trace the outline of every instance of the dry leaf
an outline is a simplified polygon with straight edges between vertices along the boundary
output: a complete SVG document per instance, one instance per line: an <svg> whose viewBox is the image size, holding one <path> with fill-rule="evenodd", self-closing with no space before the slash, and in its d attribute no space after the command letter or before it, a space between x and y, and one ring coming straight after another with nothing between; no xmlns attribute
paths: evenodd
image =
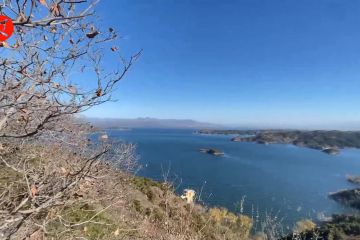
<svg viewBox="0 0 360 240"><path fill-rule="evenodd" d="M102 95L102 89L99 88L96 92L96 96L99 97Z"/></svg>
<svg viewBox="0 0 360 240"><path fill-rule="evenodd" d="M54 26L55 27L51 27L51 30L50 28L51 33L56 33L57 32L57 28Z"/></svg>
<svg viewBox="0 0 360 240"><path fill-rule="evenodd" d="M20 43L18 39L12 48L15 49L17 49L20 45Z"/></svg>
<svg viewBox="0 0 360 240"><path fill-rule="evenodd" d="M100 32L99 32L95 30L96 31L93 31L89 33L86 34L87 37L91 39L98 35Z"/></svg>
<svg viewBox="0 0 360 240"><path fill-rule="evenodd" d="M62 175L67 175L68 173L68 171L63 167L60 168L61 170Z"/></svg>
<svg viewBox="0 0 360 240"><path fill-rule="evenodd" d="M31 192L31 196L32 198L36 196L37 194L38 196L39 191L37 187L34 185L32 185L30 190Z"/></svg>
<svg viewBox="0 0 360 240"><path fill-rule="evenodd" d="M10 48L9 44L6 42L0 42L0 47Z"/></svg>
<svg viewBox="0 0 360 240"><path fill-rule="evenodd" d="M53 4L55 5L51 6L50 11L55 17L61 16L60 12L61 10L61 8L59 4Z"/></svg>
<svg viewBox="0 0 360 240"><path fill-rule="evenodd" d="M40 3L45 6L47 5L46 2L46 0L39 0Z"/></svg>

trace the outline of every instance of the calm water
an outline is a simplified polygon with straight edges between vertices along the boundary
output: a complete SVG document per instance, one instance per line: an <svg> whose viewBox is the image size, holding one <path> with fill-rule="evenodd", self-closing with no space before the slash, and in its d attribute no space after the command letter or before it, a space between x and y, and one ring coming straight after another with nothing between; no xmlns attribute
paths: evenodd
<svg viewBox="0 0 360 240"><path fill-rule="evenodd" d="M222 206L235 210L235 203L245 196L244 212L252 215L253 209L259 209L260 214L267 211L284 218L284 223L289 225L302 218L317 218L321 215L329 216L333 213L339 213L352 210L344 208L327 197L328 193L345 188L355 187L346 181L346 175L360 175L360 150L346 149L336 156L328 155L315 150L287 145L263 145L252 143L230 142L231 136L213 135L196 135L190 130L135 129L130 131L117 131L113 130L108 133L110 137L138 144L137 151L141 158L140 163L143 167L138 174L158 180L162 180L165 172L170 171L169 177L178 184L178 192L182 192L183 188L191 188L201 193L201 200L208 205ZM217 157L199 152L199 148L212 147L222 150L227 154L223 157Z"/></svg>

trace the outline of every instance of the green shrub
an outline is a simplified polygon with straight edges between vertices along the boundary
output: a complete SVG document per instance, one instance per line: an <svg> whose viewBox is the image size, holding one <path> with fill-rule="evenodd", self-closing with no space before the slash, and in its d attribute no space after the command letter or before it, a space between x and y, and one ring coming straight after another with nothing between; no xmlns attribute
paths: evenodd
<svg viewBox="0 0 360 240"><path fill-rule="evenodd" d="M352 237L356 236L356 237L360 236L360 217L358 216L334 215L332 221L324 223L318 228L313 228L315 229L305 231L299 234L298 239L304 240L319 239L337 240L348 239L357 239ZM291 234L282 239L293 240L293 235Z"/></svg>
<svg viewBox="0 0 360 240"><path fill-rule="evenodd" d="M153 180L152 180L148 178L143 177L135 176L132 181L137 189L146 194L150 189L150 187L157 187L162 188L162 184Z"/></svg>
<svg viewBox="0 0 360 240"><path fill-rule="evenodd" d="M138 200L133 200L133 206L136 211L140 213L142 213L143 207L142 209L141 202Z"/></svg>
<svg viewBox="0 0 360 240"><path fill-rule="evenodd" d="M85 203L79 203L74 206L63 209L59 214L62 218L62 220L57 219L49 224L48 229L49 234L47 235L50 239L56 236L56 239L68 239L70 235L77 236L83 236L90 240L101 239L106 239L106 236L110 235L115 229L115 226L112 221L105 217L103 213L98 214L98 210ZM65 227L63 223L73 225L73 227L69 226ZM58 235L62 232L65 234L61 236ZM76 225L79 223L83 223L84 224Z"/></svg>
<svg viewBox="0 0 360 240"><path fill-rule="evenodd" d="M165 218L165 215L162 210L161 210L157 208L155 208L154 210L153 208L153 212L152 214L153 220L157 221L158 222L163 222Z"/></svg>

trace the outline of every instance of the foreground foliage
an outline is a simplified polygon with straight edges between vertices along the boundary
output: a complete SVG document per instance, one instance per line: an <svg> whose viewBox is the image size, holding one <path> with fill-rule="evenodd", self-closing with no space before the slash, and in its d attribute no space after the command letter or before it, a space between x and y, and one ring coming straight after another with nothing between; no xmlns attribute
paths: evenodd
<svg viewBox="0 0 360 240"><path fill-rule="evenodd" d="M334 215L332 220L329 222L323 223L320 227L310 230L305 231L299 234L291 234L282 239L290 240L294 239L309 240L317 239L322 240L332 240L359 239L360 235L360 216Z"/></svg>
<svg viewBox="0 0 360 240"><path fill-rule="evenodd" d="M213 208L207 209L199 204L189 204L174 193L174 189L170 183L160 183L146 178L133 176L102 161L97 161L83 178L76 175L79 169L86 167L86 160L61 148L57 148L53 145L47 145L49 150L31 145L25 145L18 147L1 156L5 162L0 162L0 189L3 193L2 197L1 214L2 219L14 219L2 234L7 235L9 239L62 239L76 239L80 238L93 239L227 239L249 239L252 225L251 218L229 212L225 209ZM11 166L24 166L37 176L44 175L41 183L26 173L12 170ZM74 183L73 175L77 181L72 187L62 191L61 186L67 186L68 181ZM27 181L35 184L34 189L32 184L28 185ZM30 186L30 198L28 191Z"/></svg>

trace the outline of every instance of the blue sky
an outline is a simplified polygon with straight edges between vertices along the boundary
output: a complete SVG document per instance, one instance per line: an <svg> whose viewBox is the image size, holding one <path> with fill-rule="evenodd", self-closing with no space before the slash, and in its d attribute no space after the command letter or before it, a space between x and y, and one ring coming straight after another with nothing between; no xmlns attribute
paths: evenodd
<svg viewBox="0 0 360 240"><path fill-rule="evenodd" d="M360 1L323 0L261 0L218 1L212 0L129 0L116 1L105 0L100 2L97 12L104 26L113 26L123 35L119 49L126 56L143 48L143 55L114 93L114 98L119 101L96 107L85 114L89 116L129 118L144 117L187 119L242 126L248 125L298 127L325 126L338 126L360 122ZM112 67L113 62L107 62Z"/></svg>

